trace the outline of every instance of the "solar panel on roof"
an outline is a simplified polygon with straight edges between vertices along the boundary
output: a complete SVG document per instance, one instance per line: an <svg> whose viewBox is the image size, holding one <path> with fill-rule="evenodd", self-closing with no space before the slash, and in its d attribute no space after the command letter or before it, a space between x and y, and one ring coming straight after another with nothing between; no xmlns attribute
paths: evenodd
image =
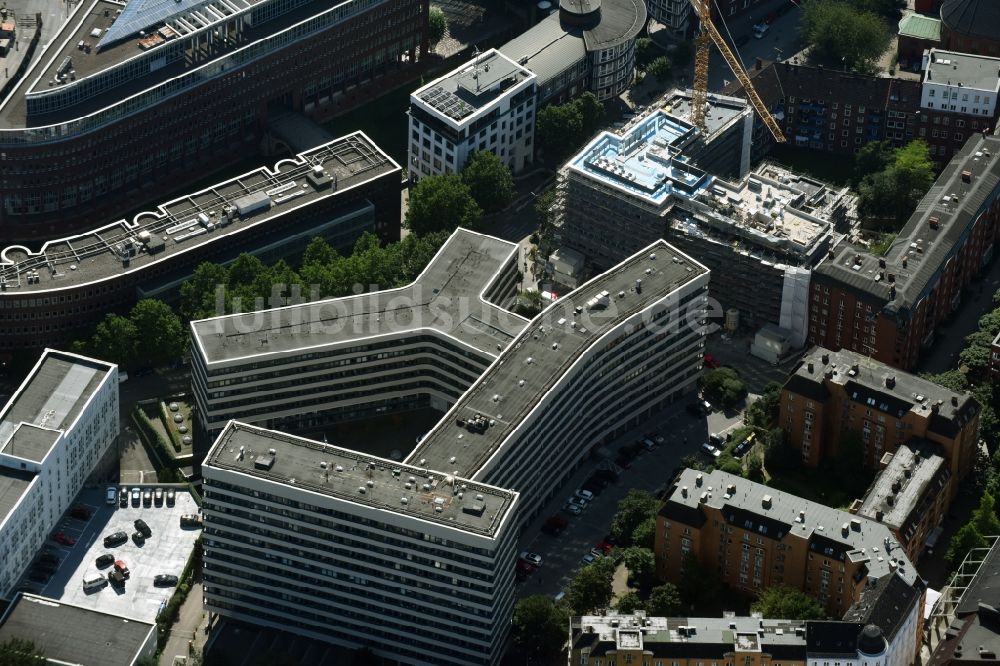
<svg viewBox="0 0 1000 666"><path fill-rule="evenodd" d="M123 40L137 34L141 31L164 22L177 15L185 13L202 6L209 4L211 0L129 0L122 12L104 34L98 43L98 48Z"/></svg>
<svg viewBox="0 0 1000 666"><path fill-rule="evenodd" d="M449 91L439 88L433 88L423 94L422 99L433 107L453 119L459 120L472 114L476 110L473 106L465 102Z"/></svg>

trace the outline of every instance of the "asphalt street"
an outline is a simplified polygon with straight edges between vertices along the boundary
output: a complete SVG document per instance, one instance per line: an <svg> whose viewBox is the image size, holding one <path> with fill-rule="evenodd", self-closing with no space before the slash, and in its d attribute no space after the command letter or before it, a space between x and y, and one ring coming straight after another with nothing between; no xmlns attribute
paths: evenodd
<svg viewBox="0 0 1000 666"><path fill-rule="evenodd" d="M564 488L545 508L522 536L521 549L540 554L543 558L543 566L520 585L519 595L524 596L539 594L555 595L564 588L581 564L581 558L600 542L608 532L619 501L633 488L654 491L667 484L684 456L698 454L700 444L706 441L709 432L724 433L741 423L741 415L712 414L707 417L694 418L684 410L687 402L695 398L690 393L688 399L677 402L639 427L603 448L615 454L621 445L632 443L645 432L655 431L664 436L666 441L651 451L643 452L628 470L624 471L616 482L605 489L580 516L573 517L561 512L562 505L601 462L598 458L583 464L578 472ZM554 514L568 518L569 526L562 534L554 537L540 532L545 520Z"/></svg>

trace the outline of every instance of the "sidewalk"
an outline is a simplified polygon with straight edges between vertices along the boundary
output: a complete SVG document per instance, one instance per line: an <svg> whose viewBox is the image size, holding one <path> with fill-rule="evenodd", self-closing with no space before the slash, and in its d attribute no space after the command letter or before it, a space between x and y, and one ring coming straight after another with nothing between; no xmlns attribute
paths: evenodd
<svg viewBox="0 0 1000 666"><path fill-rule="evenodd" d="M178 619L171 629L168 641L161 655L160 666L172 666L175 656L187 656L194 653L200 653L208 638L204 630L207 625L207 614L203 608L203 594L202 583L198 580L192 584L192 588L180 610ZM193 644L193 652L189 652L189 645Z"/></svg>

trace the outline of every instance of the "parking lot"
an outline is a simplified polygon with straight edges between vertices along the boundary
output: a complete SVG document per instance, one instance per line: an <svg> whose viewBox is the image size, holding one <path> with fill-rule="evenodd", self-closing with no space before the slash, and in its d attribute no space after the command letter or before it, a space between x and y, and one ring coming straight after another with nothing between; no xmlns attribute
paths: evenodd
<svg viewBox="0 0 1000 666"><path fill-rule="evenodd" d="M175 505L169 508L165 500L159 507L153 502L150 507L128 505L125 509L106 504L105 487L88 489L81 492L73 506L85 508L90 514L86 521L67 515L52 535L61 534L76 543L69 545L52 540L46 543L44 553L58 558L58 566L47 582L30 581L31 566L22 588L51 598L104 612L145 620L153 620L174 591L175 587L153 587L153 577L161 573L180 576L201 529L180 528L180 515L198 513L198 506L187 490L177 488ZM131 573L123 589L107 585L90 592L84 592L82 581L88 575L102 574L105 578L112 567L97 568L94 560L104 553L111 553L116 560L123 560ZM135 530L134 521L141 517L151 529L152 535L139 545L132 539L117 547L105 548L103 544L104 537L120 530L131 536ZM157 486L142 486L152 490Z"/></svg>
<svg viewBox="0 0 1000 666"><path fill-rule="evenodd" d="M543 565L520 584L519 595L524 596L539 594L555 595L563 589L581 565L581 558L599 543L608 532L619 501L633 488L654 492L668 483L683 457L694 454L710 461L699 449L710 433L724 434L743 423L741 414L712 413L705 417L694 417L685 410L686 403L695 400L691 393L686 401L682 399L634 430L604 447L614 457L620 446L632 444L646 432L657 432L665 441L650 451L643 451L628 469L624 470L615 482L603 490L579 516L570 516L562 511L563 504L601 463L595 459L584 463L560 494L555 496L525 532L521 540L521 549L542 555ZM555 515L564 516L570 524L560 535L553 536L543 533L541 529L547 518Z"/></svg>

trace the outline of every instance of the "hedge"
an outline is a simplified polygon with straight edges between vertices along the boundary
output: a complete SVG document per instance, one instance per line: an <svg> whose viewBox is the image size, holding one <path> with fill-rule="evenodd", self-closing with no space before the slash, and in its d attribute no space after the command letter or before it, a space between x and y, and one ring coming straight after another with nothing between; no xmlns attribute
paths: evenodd
<svg viewBox="0 0 1000 666"><path fill-rule="evenodd" d="M158 615L156 620L158 632L158 651L163 650L169 638L171 626L178 620L180 608L189 594L193 579L193 574L196 569L201 569L203 551L201 535L195 543L184 569L179 577L176 590L164 608Z"/></svg>
<svg viewBox="0 0 1000 666"><path fill-rule="evenodd" d="M161 417L164 424L164 427L171 439L171 442L175 451L179 453L182 449L182 443L181 436L172 425L171 417L165 403L161 401L158 403Z"/></svg>

